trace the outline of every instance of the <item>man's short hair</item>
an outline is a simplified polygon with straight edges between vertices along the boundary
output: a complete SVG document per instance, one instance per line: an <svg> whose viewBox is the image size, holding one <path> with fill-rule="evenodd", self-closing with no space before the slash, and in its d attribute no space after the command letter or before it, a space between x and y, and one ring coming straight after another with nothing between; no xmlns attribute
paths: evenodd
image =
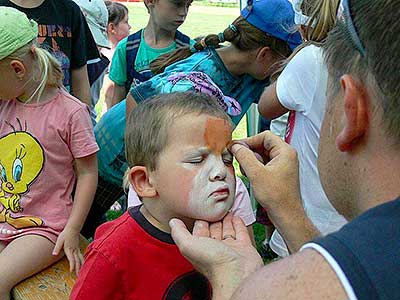
<svg viewBox="0 0 400 300"><path fill-rule="evenodd" d="M125 135L126 155L128 163L130 167L137 165L144 166L153 171L157 169L157 164L160 154L167 145L169 137L169 129L177 118L190 114L194 114L201 115L205 114L214 117L223 119L232 125L231 119L229 117L219 105L215 98L206 94L191 92L178 92L167 94L160 94L142 102L133 110L128 119Z"/></svg>
<svg viewBox="0 0 400 300"><path fill-rule="evenodd" d="M352 38L351 30L346 23L339 19L335 28L331 31L323 48L326 62L328 67L330 77L329 92L336 95L340 89L339 78L345 74L352 74L370 88L383 112L383 120L387 133L400 141L400 70L400 50L397 42L400 29L399 15L400 9L400 1L396 0L348 0L351 18L357 35L365 52L358 50L354 41L354 30Z"/></svg>

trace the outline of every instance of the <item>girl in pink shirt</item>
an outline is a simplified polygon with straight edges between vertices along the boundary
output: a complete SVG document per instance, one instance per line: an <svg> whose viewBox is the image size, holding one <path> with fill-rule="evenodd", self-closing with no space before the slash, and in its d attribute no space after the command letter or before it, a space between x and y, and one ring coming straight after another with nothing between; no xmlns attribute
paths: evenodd
<svg viewBox="0 0 400 300"><path fill-rule="evenodd" d="M61 258L65 253L70 263L70 270L78 272L83 259L79 249L79 234L91 204L97 183L97 166L96 153L98 148L93 135L92 127L87 106L64 91L62 84L62 71L58 62L46 51L36 46L37 24L16 9L0 6L0 275L0 299L10 299L10 289L20 281L41 270ZM74 202L71 195L75 185Z"/></svg>

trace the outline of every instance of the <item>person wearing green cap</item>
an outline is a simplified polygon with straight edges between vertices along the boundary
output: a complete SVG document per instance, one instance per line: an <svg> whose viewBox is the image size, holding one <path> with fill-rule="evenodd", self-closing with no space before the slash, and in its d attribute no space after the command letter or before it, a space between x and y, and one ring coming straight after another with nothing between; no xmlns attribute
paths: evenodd
<svg viewBox="0 0 400 300"><path fill-rule="evenodd" d="M29 19L35 20L38 24L38 43L46 45L53 55L58 59L61 64L64 75L63 83L66 89L73 95L91 107L91 101L89 80L87 72L87 63L93 61L99 61L99 55L96 44L91 33L87 23L78 5L71 0L0 0L0 6L12 7L21 11L27 15Z"/></svg>
<svg viewBox="0 0 400 300"><path fill-rule="evenodd" d="M78 272L83 259L79 249L79 234L91 204L97 183L97 164L96 153L98 149L93 133L88 107L65 91L62 80L63 74L59 61L47 51L37 46L38 24L16 9L0 5L0 175L0 299L5 300L10 299L10 291L14 285L58 260L65 254L69 261L71 270ZM72 193L75 186L73 202Z"/></svg>

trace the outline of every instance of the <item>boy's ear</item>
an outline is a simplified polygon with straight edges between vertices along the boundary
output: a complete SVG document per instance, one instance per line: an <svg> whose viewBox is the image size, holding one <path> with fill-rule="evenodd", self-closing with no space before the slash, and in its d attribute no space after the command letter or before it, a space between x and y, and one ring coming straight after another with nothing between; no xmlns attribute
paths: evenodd
<svg viewBox="0 0 400 300"><path fill-rule="evenodd" d="M368 98L364 87L360 82L349 75L345 75L341 77L340 82L343 95L344 126L336 139L336 144L339 150L343 152L351 151L360 139L367 132L369 124L368 109Z"/></svg>
<svg viewBox="0 0 400 300"><path fill-rule="evenodd" d="M115 29L115 24L114 24L110 22L109 24L108 22L107 28L107 32L111 32L114 33Z"/></svg>
<svg viewBox="0 0 400 300"><path fill-rule="evenodd" d="M135 166L130 169L129 174L129 180L132 185L139 196L143 198L153 198L157 196L157 192L154 186L153 186L149 177L149 173L146 167L142 166Z"/></svg>
<svg viewBox="0 0 400 300"><path fill-rule="evenodd" d="M144 0L144 3L148 11L150 11L148 10L152 7L154 7L154 6L157 1L158 0Z"/></svg>
<svg viewBox="0 0 400 300"><path fill-rule="evenodd" d="M18 79L22 79L25 75L26 73L26 69L24 65L21 61L17 60L12 60L10 63L10 67L12 68Z"/></svg>

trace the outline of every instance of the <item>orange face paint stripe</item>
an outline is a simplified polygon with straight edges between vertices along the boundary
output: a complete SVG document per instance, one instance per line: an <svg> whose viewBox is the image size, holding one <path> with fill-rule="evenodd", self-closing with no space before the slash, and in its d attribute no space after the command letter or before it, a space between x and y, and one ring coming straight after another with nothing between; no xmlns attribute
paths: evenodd
<svg viewBox="0 0 400 300"><path fill-rule="evenodd" d="M206 122L205 130L204 135L204 139L207 147L213 152L220 154L227 146L231 141L231 126L226 120L213 118L208 118Z"/></svg>

